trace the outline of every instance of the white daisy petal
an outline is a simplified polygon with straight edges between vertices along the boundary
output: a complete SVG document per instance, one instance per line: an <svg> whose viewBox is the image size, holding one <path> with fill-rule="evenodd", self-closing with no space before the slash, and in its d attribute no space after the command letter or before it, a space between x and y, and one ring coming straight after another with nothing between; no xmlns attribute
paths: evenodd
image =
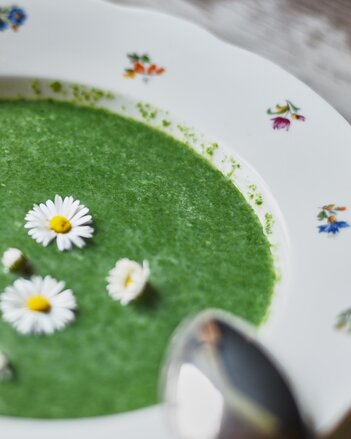
<svg viewBox="0 0 351 439"><path fill-rule="evenodd" d="M72 246L71 240L69 234L65 235L60 235L56 238L58 239L61 238L61 244L63 248L63 250L70 250ZM59 242L57 242L58 246L59 250L60 249L59 244Z"/></svg>
<svg viewBox="0 0 351 439"><path fill-rule="evenodd" d="M22 334L35 333L36 333L36 323L35 316L31 314L27 313L25 313L20 317L22 318L18 318L13 322L15 329ZM9 319L9 323L12 323Z"/></svg>
<svg viewBox="0 0 351 439"><path fill-rule="evenodd" d="M27 213L26 218L29 217L35 219L42 220L46 218L44 212L42 212L39 206L35 204L34 203L33 209Z"/></svg>
<svg viewBox="0 0 351 439"><path fill-rule="evenodd" d="M82 205L81 205L75 214L72 218L72 221L76 221L81 218L89 215L89 209Z"/></svg>
<svg viewBox="0 0 351 439"><path fill-rule="evenodd" d="M57 214L56 207L52 200L47 200L46 205L49 211L51 217L55 216Z"/></svg>
<svg viewBox="0 0 351 439"><path fill-rule="evenodd" d="M29 228L40 227L45 228L47 227L43 227L43 223L42 220L36 219L28 219L25 225L25 228Z"/></svg>
<svg viewBox="0 0 351 439"><path fill-rule="evenodd" d="M91 215L86 215L84 216L79 218L78 219L76 215L74 218L72 218L71 222L73 226L79 226L84 224L88 224L90 223L92 219Z"/></svg>
<svg viewBox="0 0 351 439"><path fill-rule="evenodd" d="M85 242L82 238L77 235L73 234L72 233L69 237L73 244L77 246L79 248L83 248L85 246Z"/></svg>
<svg viewBox="0 0 351 439"><path fill-rule="evenodd" d="M37 243L42 244L45 248L48 245L53 238L48 237L45 235L35 234L32 237Z"/></svg>
<svg viewBox="0 0 351 439"><path fill-rule="evenodd" d="M8 307L2 307L2 311L4 315L4 320L10 322L15 322L20 320L24 315L23 309L17 308L13 308L10 306L6 306Z"/></svg>
<svg viewBox="0 0 351 439"><path fill-rule="evenodd" d="M83 217L88 216L89 210L89 209L84 206L80 206L80 210L79 208L73 217L72 220L77 220Z"/></svg>
<svg viewBox="0 0 351 439"><path fill-rule="evenodd" d="M45 236L42 241L42 245L45 247L47 247L50 242L54 239L56 235L55 234L52 234Z"/></svg>
<svg viewBox="0 0 351 439"><path fill-rule="evenodd" d="M31 279L31 281L27 280L23 280L25 281L25 285L30 294L37 292L43 288L43 285L45 278L44 279L40 276L33 276ZM22 281L22 279L19 279L19 281Z"/></svg>
<svg viewBox="0 0 351 439"><path fill-rule="evenodd" d="M55 332L55 328L57 325L57 329L61 329L64 327L60 324L61 325L54 324L53 319L49 317L51 316L44 314L40 314L42 315L39 315L36 321L36 330L38 334L42 333L48 335L53 334L51 333Z"/></svg>
<svg viewBox="0 0 351 439"><path fill-rule="evenodd" d="M92 237L94 230L92 227L88 226L78 226L73 229L74 233L82 237L88 238Z"/></svg>
<svg viewBox="0 0 351 439"><path fill-rule="evenodd" d="M63 201L62 210L62 215L68 218L69 214L73 201L73 197L65 197Z"/></svg>
<svg viewBox="0 0 351 439"><path fill-rule="evenodd" d="M59 309L60 308L55 308L53 319L53 320L56 324L56 326L61 326L63 327L74 320L75 316L74 312L71 310L67 308L63 308Z"/></svg>
<svg viewBox="0 0 351 439"><path fill-rule="evenodd" d="M87 239L93 237L94 229L90 226L86 226L92 222L92 218L89 214L89 209L84 206L79 200L74 200L72 196L68 196L63 199L60 195L56 195L54 201L48 200L44 203L38 205L34 205L32 210L27 213L25 217L26 222L24 226L28 230L28 234L38 243L46 247L52 240L56 238L57 246L60 251L71 250L72 244L80 248L84 246L85 242L82 238Z"/></svg>
<svg viewBox="0 0 351 439"><path fill-rule="evenodd" d="M53 278L50 277L50 276L46 276L42 279L37 277L36 282L37 280L36 287L36 288L40 288L40 292L43 294L47 295L54 286L55 288L56 283ZM41 286L38 285L39 282L41 282Z"/></svg>
<svg viewBox="0 0 351 439"><path fill-rule="evenodd" d="M55 195L55 199L54 202L56 209L57 214L61 214L62 205L63 201L61 196L57 195Z"/></svg>
<svg viewBox="0 0 351 439"><path fill-rule="evenodd" d="M26 298L32 291L31 285L28 281L27 279L19 278L21 279L16 279L12 286L13 290L16 290L16 293L21 295L21 296ZM9 289L9 293L11 294L11 289Z"/></svg>
<svg viewBox="0 0 351 439"><path fill-rule="evenodd" d="M80 205L80 201L78 200L74 200L70 206L68 210L68 214L67 216L70 221L75 214L76 214L77 210Z"/></svg>
<svg viewBox="0 0 351 439"><path fill-rule="evenodd" d="M59 295L51 297L51 300L55 308L63 308L76 309L77 305L75 297L72 291L70 290L64 290L66 291L62 291Z"/></svg>
<svg viewBox="0 0 351 439"><path fill-rule="evenodd" d="M47 204L41 203L40 202L40 206L39 204L40 209L43 213L46 216L44 217L50 219L51 215L50 216L50 211L46 205Z"/></svg>
<svg viewBox="0 0 351 439"><path fill-rule="evenodd" d="M50 285L47 281L47 289L43 289L43 293L45 293L46 297L53 299L55 296L60 295L65 293L65 291L63 291L65 287L65 282L63 281L57 281L49 276L46 276L46 278L50 278Z"/></svg>
<svg viewBox="0 0 351 439"><path fill-rule="evenodd" d="M63 237L64 236L60 234L57 236L56 243L57 241L57 246L60 251L64 251L65 249L65 242Z"/></svg>
<svg viewBox="0 0 351 439"><path fill-rule="evenodd" d="M150 272L148 261L144 261L142 265L134 261L125 258L116 262L115 267L110 271L107 279L108 283L107 288L109 294L114 300L118 300L122 305L126 305L133 300L140 296L144 290L149 278Z"/></svg>
<svg viewBox="0 0 351 439"><path fill-rule="evenodd" d="M17 331L23 334L44 334L49 335L58 330L61 330L75 319L75 315L74 310L78 307L72 290L64 290L65 284L64 282L56 280L49 276L44 277L34 276L30 280L24 279L18 279L0 295L0 309L4 320L11 324Z"/></svg>

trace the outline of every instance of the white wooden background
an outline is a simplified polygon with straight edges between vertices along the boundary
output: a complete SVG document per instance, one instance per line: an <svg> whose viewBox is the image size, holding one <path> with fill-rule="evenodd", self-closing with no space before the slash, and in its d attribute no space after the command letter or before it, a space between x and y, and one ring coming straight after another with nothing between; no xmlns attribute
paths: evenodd
<svg viewBox="0 0 351 439"><path fill-rule="evenodd" d="M259 54L275 62L308 84L331 104L351 123L351 0L109 0L114 3L151 8L187 18L205 27L225 40Z"/></svg>

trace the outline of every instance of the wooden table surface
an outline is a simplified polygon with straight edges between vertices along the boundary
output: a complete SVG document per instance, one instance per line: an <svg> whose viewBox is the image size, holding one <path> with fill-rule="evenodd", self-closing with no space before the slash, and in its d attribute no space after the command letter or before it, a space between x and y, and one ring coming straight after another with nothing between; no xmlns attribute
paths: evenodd
<svg viewBox="0 0 351 439"><path fill-rule="evenodd" d="M259 54L273 61L308 84L338 110L351 123L351 0L109 0L115 3L151 8L187 18L205 27L225 40Z"/></svg>

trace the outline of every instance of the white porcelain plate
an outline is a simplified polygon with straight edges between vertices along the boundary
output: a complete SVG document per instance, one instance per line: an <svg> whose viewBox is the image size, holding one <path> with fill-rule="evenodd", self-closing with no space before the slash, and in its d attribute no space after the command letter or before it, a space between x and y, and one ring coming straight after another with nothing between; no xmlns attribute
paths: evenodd
<svg viewBox="0 0 351 439"><path fill-rule="evenodd" d="M260 335L286 369L304 409L319 428L329 427L351 404L351 336L347 331L351 313L337 317L351 306L349 279L351 247L351 178L351 130L349 124L332 108L309 88L275 65L255 55L222 42L201 28L182 20L158 13L114 6L101 0L83 0L51 2L44 0L20 0L15 4L21 9L13 10L13 0L4 0L0 6L0 96L26 95L53 96L64 99L73 91L82 100L95 99L87 87L73 88L66 84L80 84L112 91L114 98L106 99L95 96L99 104L136 117L162 129L191 144L223 171L242 191L257 213L271 242L281 280L277 286L273 303L266 322L260 329ZM68 421L37 421L0 418L1 437L24 437L31 439L72 437L97 438L145 438L162 439L170 437L159 406L123 415Z"/></svg>

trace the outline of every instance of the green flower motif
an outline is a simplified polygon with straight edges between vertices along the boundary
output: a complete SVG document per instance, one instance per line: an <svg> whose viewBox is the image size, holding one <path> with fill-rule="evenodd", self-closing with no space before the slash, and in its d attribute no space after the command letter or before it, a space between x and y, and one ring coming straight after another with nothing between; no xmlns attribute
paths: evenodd
<svg viewBox="0 0 351 439"><path fill-rule="evenodd" d="M351 332L351 308L350 308L339 314L339 315L337 318L336 328L338 329L348 331L346 332Z"/></svg>

